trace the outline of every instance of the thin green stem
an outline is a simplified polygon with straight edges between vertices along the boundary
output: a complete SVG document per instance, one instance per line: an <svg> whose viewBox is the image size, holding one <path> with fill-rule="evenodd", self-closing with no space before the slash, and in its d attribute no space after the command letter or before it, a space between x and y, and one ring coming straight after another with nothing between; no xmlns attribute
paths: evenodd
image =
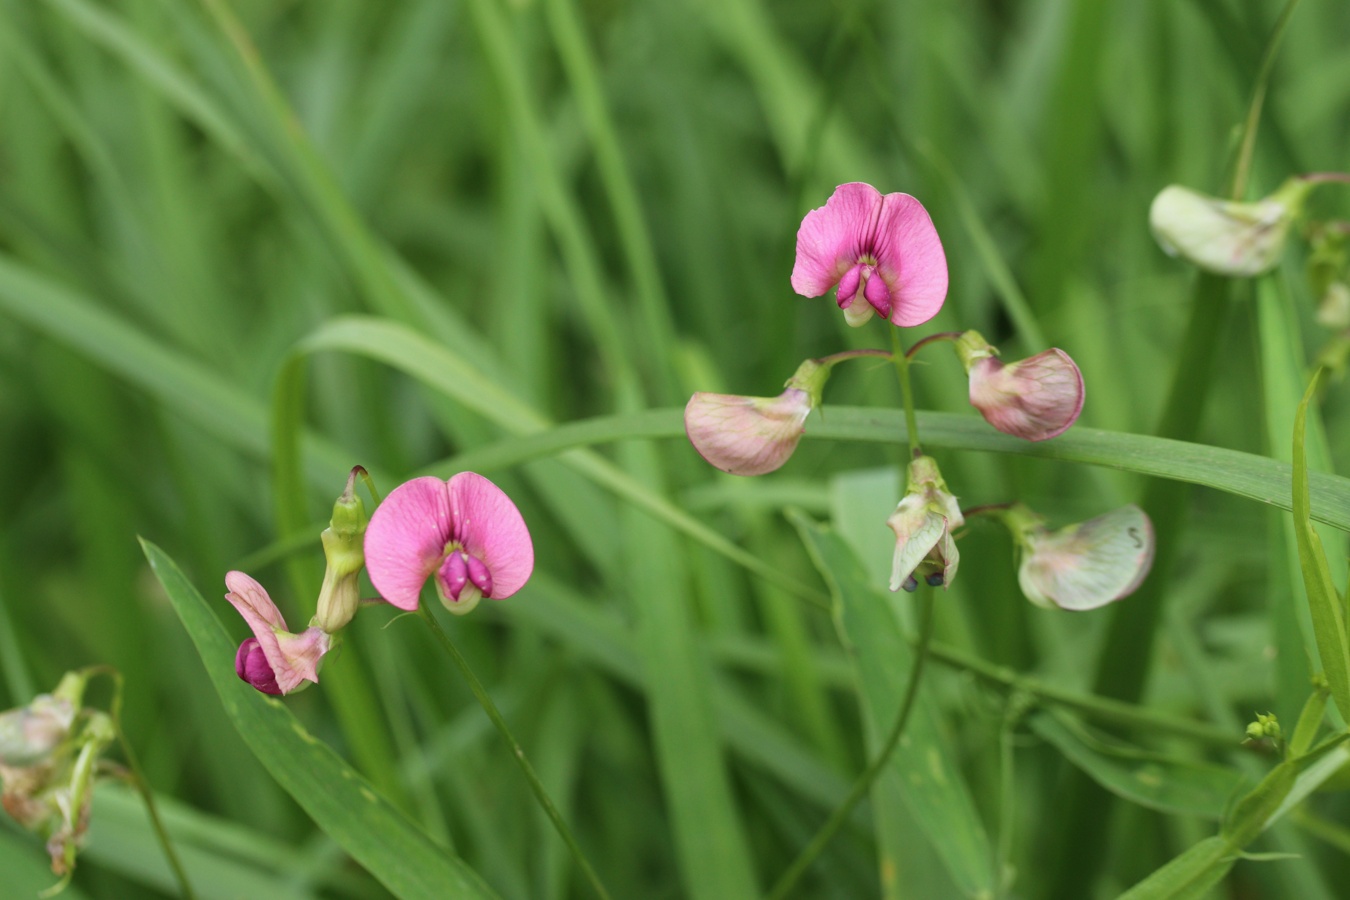
<svg viewBox="0 0 1350 900"><path fill-rule="evenodd" d="M893 351L892 357L894 361L901 390L905 413L907 434L911 459L922 454L919 439L909 372L910 362L904 351L898 328L890 328Z"/></svg>
<svg viewBox="0 0 1350 900"><path fill-rule="evenodd" d="M936 643L929 646L928 653L939 663L968 672L991 684L1030 695L1040 701L1072 709L1086 718L1154 734L1172 734L1228 749L1238 746L1239 736L1225 729L1188 719L1161 714L1144 707L1098 695L1078 693L1054 686L1006 667L991 663L951 647Z"/></svg>
<svg viewBox="0 0 1350 900"><path fill-rule="evenodd" d="M522 770L537 800L568 848L598 897L609 900L609 895L572 833L560 814L506 722L465 658L451 640L429 609L423 605L417 610L438 641L459 669L477 700L501 735L511 748L513 756Z"/></svg>
<svg viewBox="0 0 1350 900"><path fill-rule="evenodd" d="M893 355L889 350L863 348L838 352L814 360L822 366L832 366L837 363L856 358L875 357L891 359Z"/></svg>
<svg viewBox="0 0 1350 900"><path fill-rule="evenodd" d="M1245 192L1249 178L1257 131L1271 72L1281 40L1299 0L1288 0L1275 25L1266 47L1256 79L1252 97L1243 129L1243 135L1230 189L1232 199L1241 200Z"/></svg>
<svg viewBox="0 0 1350 900"><path fill-rule="evenodd" d="M961 510L964 519L968 521L969 519L983 515L995 515L1006 511L1012 508L1016 504L1012 503L998 503L994 504L984 504Z"/></svg>
<svg viewBox="0 0 1350 900"><path fill-rule="evenodd" d="M178 883L181 896L186 900L195 900L195 893L159 814L156 802L130 742L126 737L121 720L121 713L124 681L120 672L110 667L100 666L90 670L91 674L105 674L113 681L113 694L110 706L110 716L130 774L129 780L143 799L153 830Z"/></svg>
<svg viewBox="0 0 1350 900"><path fill-rule="evenodd" d="M941 332L924 337L909 348L905 355L907 360L912 360L920 349L933 343L949 341L957 341L963 336L964 332Z"/></svg>
<svg viewBox="0 0 1350 900"><path fill-rule="evenodd" d="M1345 183L1350 184L1350 174L1337 172L1316 172L1303 174L1300 179L1309 183Z"/></svg>
<svg viewBox="0 0 1350 900"><path fill-rule="evenodd" d="M353 467L353 471L364 483L373 501L376 507L382 502L381 495L377 489L373 479L368 472L363 466L358 465Z"/></svg>
<svg viewBox="0 0 1350 900"><path fill-rule="evenodd" d="M868 791L889 760L906 728L916 701L933 629L933 590L927 590L921 595L919 636L906 690L898 715L882 748L864 773L857 779L845 800L831 815L804 850L783 874L767 896L767 900L782 900L788 893L839 830L857 804Z"/></svg>

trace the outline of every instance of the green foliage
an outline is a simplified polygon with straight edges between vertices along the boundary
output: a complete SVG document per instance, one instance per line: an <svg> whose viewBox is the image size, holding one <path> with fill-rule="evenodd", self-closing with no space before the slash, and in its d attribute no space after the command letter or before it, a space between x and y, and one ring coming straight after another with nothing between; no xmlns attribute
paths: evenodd
<svg viewBox="0 0 1350 900"><path fill-rule="evenodd" d="M885 592L907 430L890 367L861 360L839 368L788 466L762 479L732 479L707 467L685 443L680 407L694 389L774 394L803 358L888 343L881 327L846 330L832 301L796 298L788 283L796 225L842 181L914 193L934 215L951 267L951 294L940 316L903 338L976 327L1013 360L1056 345L1075 357L1088 387L1082 422L1060 438L1033 445L995 432L966 404L967 383L947 348L926 347L913 370L920 436L964 507L1021 500L1059 525L1141 501L1159 530L1155 570L1139 594L1105 610L1069 616L1031 608L1017 590L1015 551L993 520L975 517L959 535L960 577L937 600L937 631L914 719L878 783L798 884L796 897L1087 896L1333 898L1349 875L1341 729L1350 708L1350 651L1345 602L1350 402L1338 375L1304 392L1322 344L1298 233L1280 269L1254 283L1202 277L1158 250L1146 228L1149 200L1168 183L1223 195L1240 169L1256 198L1297 172L1350 168L1350 27L1341 0L1304 0L1290 18L1255 133L1242 131L1278 8L1233 0L894 4L697 0L679 3L74 0L0 2L0 501L0 709L19 705L73 667L109 663L126 676L125 725L199 895L338 898L494 893L511 899L589 897L589 891L470 692L416 626L380 606L361 611L316 687L274 703L234 678L228 659L246 630L219 596L225 571L244 567L268 586L293 625L312 616L322 568L318 534L352 464L366 465L383 491L415 473L485 472L518 502L535 538L537 573L521 594L455 622L455 633L613 897L749 897L775 883L867 765L895 715L913 653L907 596ZM101 785L70 897L172 896L176 886L134 794ZM37 841L0 827L0 889L26 897L54 883ZM1350 218L1350 192L1326 184L1309 203L1317 218ZM1277 713L1288 740L1241 741L1256 711Z"/></svg>

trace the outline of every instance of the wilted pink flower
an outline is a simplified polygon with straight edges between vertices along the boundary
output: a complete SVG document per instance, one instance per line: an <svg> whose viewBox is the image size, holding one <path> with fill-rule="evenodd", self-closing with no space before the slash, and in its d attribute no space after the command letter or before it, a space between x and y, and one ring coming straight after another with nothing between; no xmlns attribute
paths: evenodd
<svg viewBox="0 0 1350 900"><path fill-rule="evenodd" d="M1094 609L1127 596L1137 589L1151 568L1155 546L1154 534L1150 518L1138 507L1131 504L1087 521L1052 532L1045 529L1039 517L1019 505L1010 512L1009 521L1023 549L1018 581L1026 597L1037 605L1077 611Z"/></svg>
<svg viewBox="0 0 1350 900"><path fill-rule="evenodd" d="M272 694L289 694L306 681L318 683L317 669L320 660L331 648L331 636L319 627L311 626L299 635L290 633L282 616L265 589L247 574L231 570L225 578L228 591L226 598L243 616L254 633L254 637L243 641L236 655L236 669L238 676L262 692Z"/></svg>
<svg viewBox="0 0 1350 900"><path fill-rule="evenodd" d="M882 195L870 185L858 182L839 185L824 206L808 213L800 226L791 283L796 293L809 297L821 296L838 284L837 301L850 325L861 326L875 312L898 326L914 326L929 320L940 310L948 289L948 273L943 247L929 215L918 200L904 192ZM854 303L860 293L866 303Z"/></svg>
<svg viewBox="0 0 1350 900"><path fill-rule="evenodd" d="M767 398L700 392L692 396L685 409L685 429L690 441L702 457L715 467L735 475L759 475L774 471L783 465L794 451L804 431L804 422L812 406L809 393L796 388L789 388L776 398Z"/></svg>
<svg viewBox="0 0 1350 900"><path fill-rule="evenodd" d="M404 610L417 610L422 586L431 574L443 605L457 615L471 611L483 596L500 600L517 592L531 576L534 558L530 534L516 506L495 484L477 473L462 472L445 481L429 476L414 479L396 488L373 513L365 537L365 563L372 583L386 601Z"/></svg>
<svg viewBox="0 0 1350 900"><path fill-rule="evenodd" d="M976 361L970 368L970 401L990 424L1002 432L1031 441L1042 441L1058 436L1068 429L1078 418L1084 402L1084 386L1080 370L1067 354L1055 347L1008 366L992 356Z"/></svg>
<svg viewBox="0 0 1350 900"><path fill-rule="evenodd" d="M960 555L950 531L963 525L964 519L955 498L948 490L935 462L931 457L921 456L911 462L908 471L908 490L886 524L895 532L897 541L893 559L890 590L916 591L920 576L930 585L948 587L957 572Z"/></svg>

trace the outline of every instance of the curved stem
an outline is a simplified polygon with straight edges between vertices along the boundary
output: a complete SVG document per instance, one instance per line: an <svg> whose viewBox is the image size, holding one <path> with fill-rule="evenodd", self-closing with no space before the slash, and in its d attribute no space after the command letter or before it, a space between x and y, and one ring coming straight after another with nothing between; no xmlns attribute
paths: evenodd
<svg viewBox="0 0 1350 900"><path fill-rule="evenodd" d="M598 897L609 900L608 893L568 827L496 706L470 667L467 660L453 643L437 621L434 615L424 604L417 611L458 668L487 715L512 750L512 754L521 768L538 802L567 846Z"/></svg>
<svg viewBox="0 0 1350 900"><path fill-rule="evenodd" d="M886 764L904 732L914 707L931 637L933 625L933 590L927 590L921 595L920 632L906 690L899 712L885 743L865 772L857 779L845 800L832 814L803 851L779 879L767 896L767 900L782 900L838 831L859 801L867 793Z"/></svg>
<svg viewBox="0 0 1350 900"><path fill-rule="evenodd" d="M919 457L922 453L918 436L913 397L909 374L910 362L904 351L899 335L899 328L890 328L893 351L893 358L896 368L901 390L905 413L907 434L911 458Z"/></svg>
<svg viewBox="0 0 1350 900"><path fill-rule="evenodd" d="M1313 173L1307 173L1301 176L1301 180L1310 183L1345 183L1350 184L1350 174L1337 172L1315 172Z"/></svg>
<svg viewBox="0 0 1350 900"><path fill-rule="evenodd" d="M885 350L864 348L838 352L815 360L815 362L825 366L832 366L837 363L856 358L873 357L892 359L892 353Z"/></svg>
<svg viewBox="0 0 1350 900"><path fill-rule="evenodd" d="M1010 509L1016 504L1010 503L984 504L961 510L963 518L967 520L979 516L996 514Z"/></svg>
<svg viewBox="0 0 1350 900"><path fill-rule="evenodd" d="M1288 0L1275 25L1265 51L1256 79L1252 97L1243 129L1243 134L1230 191L1233 200L1241 200L1245 192L1250 171L1256 135L1267 88L1277 51L1284 33L1299 0Z"/></svg>
<svg viewBox="0 0 1350 900"><path fill-rule="evenodd" d="M908 360L912 360L920 349L930 344L945 341L955 341L961 338L964 332L941 332L924 337L909 348L905 355Z"/></svg>
<svg viewBox="0 0 1350 900"><path fill-rule="evenodd" d="M365 468L361 464L353 467L352 472L362 480L371 496L375 506L377 506L382 502L381 496L376 487L373 479Z"/></svg>
<svg viewBox="0 0 1350 900"><path fill-rule="evenodd" d="M123 688L123 678L120 672L110 667L98 666L90 670L91 674L106 674L113 682L113 695L110 706L110 717L130 773L129 780L143 799L153 830L178 883L181 896L186 900L195 900L195 893L159 814L156 802L133 749L124 732L121 719Z"/></svg>

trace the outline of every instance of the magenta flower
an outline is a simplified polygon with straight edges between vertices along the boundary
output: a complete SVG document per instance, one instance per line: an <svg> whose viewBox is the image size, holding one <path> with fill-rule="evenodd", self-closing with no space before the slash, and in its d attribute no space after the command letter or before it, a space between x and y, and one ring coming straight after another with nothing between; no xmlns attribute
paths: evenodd
<svg viewBox="0 0 1350 900"><path fill-rule="evenodd" d="M270 694L289 694L306 681L317 683L319 661L331 648L331 636L319 627L311 626L300 634L290 633L282 616L265 589L247 574L231 570L225 578L228 591L226 598L242 615L254 633L254 637L244 640L236 654L236 671L240 678L262 692Z"/></svg>
<svg viewBox="0 0 1350 900"><path fill-rule="evenodd" d="M422 586L431 575L443 604L454 614L469 613L483 597L502 600L518 591L531 576L534 558L530 534L516 506L495 484L477 473L461 472L447 482L431 476L414 479L396 488L373 513L365 537L365 566L373 584L387 602L404 610L417 610Z"/></svg>
<svg viewBox="0 0 1350 900"><path fill-rule="evenodd" d="M798 294L809 297L821 296L838 284L837 303L851 326L861 326L874 312L898 326L915 326L932 318L941 309L948 289L948 272L943 247L930 217L918 199L903 193L881 194L868 184L855 182L838 186L825 205L806 214L798 232L796 259L790 283ZM855 303L860 293L865 303Z"/></svg>

